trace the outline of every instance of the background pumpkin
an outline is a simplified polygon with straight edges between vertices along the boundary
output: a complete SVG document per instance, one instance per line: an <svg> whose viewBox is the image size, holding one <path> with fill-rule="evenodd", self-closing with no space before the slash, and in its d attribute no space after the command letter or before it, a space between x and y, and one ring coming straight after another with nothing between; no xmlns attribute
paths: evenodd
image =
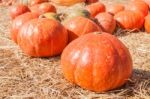
<svg viewBox="0 0 150 99"><path fill-rule="evenodd" d="M116 37L111 35L107 33L98 34L96 33L91 33L83 36L75 40L68 45L64 50L61 57L61 65L65 78L71 82L76 84L86 89L98 92L102 92L110 90L117 88L121 86L127 82L128 78L131 76L132 72L132 61L131 56L128 50L123 43L116 38Z"/></svg>
<svg viewBox="0 0 150 99"><path fill-rule="evenodd" d="M14 19L18 16L26 12L29 12L30 11L28 7L28 6L21 4L17 4L15 5L14 5L9 8L9 12L12 19Z"/></svg>
<svg viewBox="0 0 150 99"><path fill-rule="evenodd" d="M66 29L57 21L52 19L45 18L42 18L38 19L34 19L24 24L20 30L17 38L18 44L25 54L30 55L28 56L39 57L48 57L52 56L59 55L66 46L68 41L68 34Z"/></svg>
<svg viewBox="0 0 150 99"><path fill-rule="evenodd" d="M143 27L144 21L144 17L142 13L138 11L129 11L125 10L123 11L122 11L116 14L114 17L117 22L119 26L120 27L124 29L139 29Z"/></svg>
<svg viewBox="0 0 150 99"><path fill-rule="evenodd" d="M107 32L112 34L114 31L116 27L116 21L115 21L113 16L110 14L106 12L102 12L104 13L100 13L94 18L96 18L99 25L104 32Z"/></svg>
<svg viewBox="0 0 150 99"><path fill-rule="evenodd" d="M86 6L86 11L87 9L90 13L92 17L95 17L98 13L105 12L105 5L99 2L95 3L93 3L89 5Z"/></svg>
<svg viewBox="0 0 150 99"><path fill-rule="evenodd" d="M17 39L18 33L23 24L29 21L30 20L35 19L33 18L38 18L38 15L34 13L28 12L26 13L25 13L19 16L13 20L11 30L11 37L14 42L17 43Z"/></svg>
<svg viewBox="0 0 150 99"><path fill-rule="evenodd" d="M150 33L150 14L145 17L145 21L144 25L146 32Z"/></svg>
<svg viewBox="0 0 150 99"><path fill-rule="evenodd" d="M77 3L85 2L85 0L51 0L52 2L62 6L69 6L73 5Z"/></svg>
<svg viewBox="0 0 150 99"><path fill-rule="evenodd" d="M118 4L114 5L108 6L107 11L108 12L113 15L117 14L119 12L124 10L126 8L121 4Z"/></svg>
<svg viewBox="0 0 150 99"><path fill-rule="evenodd" d="M50 0L30 0L30 4L31 6L45 2L48 2Z"/></svg>
<svg viewBox="0 0 150 99"><path fill-rule="evenodd" d="M81 16L77 16L79 17L75 17L67 21L64 25L68 31L69 35L69 42L70 42L80 36L91 32L101 31L101 29L96 23L89 19Z"/></svg>

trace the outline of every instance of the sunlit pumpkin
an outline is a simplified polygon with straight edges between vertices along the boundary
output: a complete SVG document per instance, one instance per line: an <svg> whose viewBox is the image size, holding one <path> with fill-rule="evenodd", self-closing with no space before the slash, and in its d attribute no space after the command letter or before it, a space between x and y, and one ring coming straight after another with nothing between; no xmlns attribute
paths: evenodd
<svg viewBox="0 0 150 99"><path fill-rule="evenodd" d="M106 12L102 12L104 13L100 13L95 17L97 20L99 25L105 33L106 32L107 32L111 34L113 33L116 27L116 22L113 16L110 14Z"/></svg>
<svg viewBox="0 0 150 99"><path fill-rule="evenodd" d="M82 35L92 32L101 31L101 29L96 23L89 19L81 16L77 16L79 17L75 17L69 20L64 24L66 28L67 30L68 28L69 38L69 42L70 42Z"/></svg>
<svg viewBox="0 0 150 99"><path fill-rule="evenodd" d="M25 13L19 16L13 20L11 30L11 37L14 42L17 43L17 39L18 33L23 24L35 18L38 18L38 15L34 13L28 12L26 13Z"/></svg>
<svg viewBox="0 0 150 99"><path fill-rule="evenodd" d="M34 19L30 21L29 21L23 25L18 34L17 40L18 42L18 44L25 54L30 55L28 56L39 57L50 57L55 56L60 54L66 46L68 42L68 35L67 31L61 24L61 23L55 20L46 18L42 18L38 19Z"/></svg>
<svg viewBox="0 0 150 99"><path fill-rule="evenodd" d="M112 5L107 8L107 12L108 12L113 15L117 14L119 12L124 10L126 8L121 4L114 4L116 5Z"/></svg>
<svg viewBox="0 0 150 99"><path fill-rule="evenodd" d="M61 56L61 65L63 72L64 75L67 80L82 87L82 88L98 92L102 92L114 89L119 87L125 84L128 80L132 73L132 61L131 56L126 46L114 36L107 33L90 33L85 35L84 35L70 43L64 50Z"/></svg>
<svg viewBox="0 0 150 99"><path fill-rule="evenodd" d="M144 25L146 32L150 33L150 14L146 16L145 19L145 24Z"/></svg>

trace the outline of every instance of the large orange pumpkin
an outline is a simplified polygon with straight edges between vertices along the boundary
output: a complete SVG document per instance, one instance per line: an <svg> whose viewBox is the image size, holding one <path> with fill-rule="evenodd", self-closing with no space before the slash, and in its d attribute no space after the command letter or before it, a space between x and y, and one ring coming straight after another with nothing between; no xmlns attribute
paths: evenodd
<svg viewBox="0 0 150 99"><path fill-rule="evenodd" d="M17 4L9 8L10 15L12 19L14 19L18 16L22 14L30 11L28 7L28 6L21 4Z"/></svg>
<svg viewBox="0 0 150 99"><path fill-rule="evenodd" d="M80 36L91 32L101 31L101 29L96 23L89 19L81 16L77 16L79 17L75 17L67 21L65 24L66 29L68 29L69 37L69 42L70 42Z"/></svg>
<svg viewBox="0 0 150 99"><path fill-rule="evenodd" d="M33 18L38 18L38 15L34 13L28 12L26 13L21 15L14 19L12 23L11 32L11 37L14 42L17 43L17 39L18 33L23 24L29 21L30 20L35 19Z"/></svg>
<svg viewBox="0 0 150 99"><path fill-rule="evenodd" d="M61 24L61 23L55 20L46 18L42 18L38 19L34 19L24 24L20 30L17 39L19 47L20 46L24 53L30 56L37 57L49 57L57 55L59 55L63 50L66 46L68 41L68 35L67 31Z"/></svg>
<svg viewBox="0 0 150 99"><path fill-rule="evenodd" d="M132 61L131 56L128 50L125 45L114 36L107 33L97 34L99 33L91 33L83 36L75 40L68 45L64 50L61 57L61 65L65 78L71 82L76 84L82 87L82 88L98 92L102 92L114 89L119 87L125 84L131 75L132 73Z"/></svg>
<svg viewBox="0 0 150 99"><path fill-rule="evenodd" d="M30 4L31 6L45 2L48 2L50 0L30 0Z"/></svg>
<svg viewBox="0 0 150 99"><path fill-rule="evenodd" d="M100 27L101 27L104 32L107 32L112 34L114 31L116 27L116 22L113 16L110 14L106 12L102 12L104 13L100 13L94 18L96 18L98 22Z"/></svg>
<svg viewBox="0 0 150 99"><path fill-rule="evenodd" d="M117 4L115 5L110 6L107 8L107 12L111 13L113 15L117 14L119 12L124 10L126 8L121 4Z"/></svg>
<svg viewBox="0 0 150 99"><path fill-rule="evenodd" d="M105 5L103 3L97 2L96 3L92 3L92 4L86 6L86 8L90 13L92 17L95 17L98 13L105 12Z"/></svg>
<svg viewBox="0 0 150 99"><path fill-rule="evenodd" d="M145 19L145 24L144 25L146 32L150 33L150 14L146 16Z"/></svg>
<svg viewBox="0 0 150 99"><path fill-rule="evenodd" d="M77 3L85 2L85 0L51 0L52 2L57 4L60 5L65 6L69 6L73 5Z"/></svg>
<svg viewBox="0 0 150 99"><path fill-rule="evenodd" d="M144 23L144 17L142 13L138 11L129 11L126 10L122 11L116 14L114 17L120 27L124 29L138 29L142 28L142 27Z"/></svg>
<svg viewBox="0 0 150 99"><path fill-rule="evenodd" d="M48 12L56 12L56 10L55 6L51 5L53 4L47 3L40 3L42 4L38 4L30 7L31 12L32 12L36 13L40 15L45 13Z"/></svg>
<svg viewBox="0 0 150 99"><path fill-rule="evenodd" d="M143 13L144 16L147 16L149 8L149 6L142 0L131 0L133 1L128 4L130 5L126 7L129 7L127 9L135 11L141 11L139 12Z"/></svg>

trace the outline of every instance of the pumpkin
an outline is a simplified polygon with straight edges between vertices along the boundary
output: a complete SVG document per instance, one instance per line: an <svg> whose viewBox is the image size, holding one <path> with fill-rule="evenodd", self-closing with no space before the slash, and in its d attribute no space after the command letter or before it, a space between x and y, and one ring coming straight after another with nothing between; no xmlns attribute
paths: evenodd
<svg viewBox="0 0 150 99"><path fill-rule="evenodd" d="M90 13L92 17L95 17L98 13L105 12L105 5L99 2L95 3L93 3L89 5L86 6L86 8Z"/></svg>
<svg viewBox="0 0 150 99"><path fill-rule="evenodd" d="M45 2L48 2L48 0L30 0L30 4L31 6Z"/></svg>
<svg viewBox="0 0 150 99"><path fill-rule="evenodd" d="M143 28L142 27L144 23L144 17L142 13L138 11L131 11L125 10L123 11L122 11L116 14L114 17L117 22L119 26L120 27L124 29L130 29L128 30L137 29Z"/></svg>
<svg viewBox="0 0 150 99"><path fill-rule="evenodd" d="M82 87L82 88L97 92L102 92L114 89L119 87L125 84L131 75L132 73L132 59L130 54L126 46L114 36L107 33L90 33L85 35L84 35L70 43L64 50L61 57L61 65L63 72L65 78L69 81Z"/></svg>
<svg viewBox="0 0 150 99"><path fill-rule="evenodd" d="M25 23L29 21L30 20L35 19L33 18L38 18L38 15L34 13L28 12L26 13L25 13L19 16L13 20L11 30L11 37L14 42L17 43L17 39L18 33L20 29L23 25Z"/></svg>
<svg viewBox="0 0 150 99"><path fill-rule="evenodd" d="M29 21L22 26L20 30L17 38L18 44L25 54L26 54L33 57L50 57L55 56L60 54L66 46L68 41L68 33L66 29L61 25L61 23L55 20L46 18L42 18L38 19L34 19L30 21Z"/></svg>
<svg viewBox="0 0 150 99"><path fill-rule="evenodd" d="M45 18L52 19L60 21L59 15L55 13L51 12L47 12L49 13L45 13L39 16L39 18Z"/></svg>
<svg viewBox="0 0 150 99"><path fill-rule="evenodd" d="M89 19L81 16L77 16L79 17L75 17L67 21L64 25L68 31L69 35L69 42L73 41L73 40L82 35L92 32L101 31L101 29L96 23Z"/></svg>
<svg viewBox="0 0 150 99"><path fill-rule="evenodd" d="M9 10L10 15L12 19L14 19L18 16L22 14L30 11L28 7L28 6L21 4L17 4L15 5L10 7Z"/></svg>
<svg viewBox="0 0 150 99"><path fill-rule="evenodd" d="M150 14L145 17L145 21L144 25L146 32L150 33Z"/></svg>
<svg viewBox="0 0 150 99"><path fill-rule="evenodd" d="M116 22L113 16L110 14L106 12L102 12L104 13L100 13L94 18L96 18L100 26L104 32L107 32L112 34L114 31L116 27Z"/></svg>
<svg viewBox="0 0 150 99"><path fill-rule="evenodd" d="M142 0L131 0L133 1L128 4L130 5L126 7L129 7L127 9L134 11L141 11L139 12L143 13L144 16L147 16L149 8L149 6Z"/></svg>
<svg viewBox="0 0 150 99"><path fill-rule="evenodd" d="M126 8L121 4L117 4L115 5L110 6L106 9L108 10L106 11L113 15L117 14L119 12L124 10Z"/></svg>
<svg viewBox="0 0 150 99"><path fill-rule="evenodd" d="M54 12L55 14L56 10L55 6L51 5L53 4L47 3L43 3L41 4L35 5L30 7L31 12L32 12L36 13L40 15L45 13L48 12Z"/></svg>
<svg viewBox="0 0 150 99"><path fill-rule="evenodd" d="M77 3L81 3L86 1L84 0L51 0L51 2L55 3L62 6L69 6L73 5Z"/></svg>
<svg viewBox="0 0 150 99"><path fill-rule="evenodd" d="M87 2L88 4L98 2L100 0L86 0L86 4Z"/></svg>

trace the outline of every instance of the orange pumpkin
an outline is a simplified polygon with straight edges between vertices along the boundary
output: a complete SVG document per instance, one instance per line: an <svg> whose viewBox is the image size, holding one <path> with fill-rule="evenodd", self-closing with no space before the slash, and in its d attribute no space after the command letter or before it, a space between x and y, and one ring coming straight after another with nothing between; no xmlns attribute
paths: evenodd
<svg viewBox="0 0 150 99"><path fill-rule="evenodd" d="M121 4L117 4L115 5L109 6L107 10L107 12L108 12L113 15L117 14L119 12L124 10L126 8Z"/></svg>
<svg viewBox="0 0 150 99"><path fill-rule="evenodd" d="M38 15L34 13L28 12L26 13L21 15L14 19L12 23L11 32L11 37L14 42L17 43L17 39L18 33L23 24L29 21L30 20L35 19L33 18L38 18Z"/></svg>
<svg viewBox="0 0 150 99"><path fill-rule="evenodd" d="M85 0L51 0L52 2L62 6L69 6L73 5L77 3L85 2Z"/></svg>
<svg viewBox="0 0 150 99"><path fill-rule="evenodd" d="M138 29L142 28L142 27L144 23L144 17L142 13L138 11L134 12L136 11L129 11L125 10L123 11L122 11L116 14L114 17L117 22L119 26L120 27L124 29L130 29L128 30L133 29Z"/></svg>
<svg viewBox="0 0 150 99"><path fill-rule="evenodd" d="M88 4L98 2L100 0L86 0L86 4L87 2Z"/></svg>
<svg viewBox="0 0 150 99"><path fill-rule="evenodd" d="M55 6L51 5L53 4L47 3L43 3L41 4L35 5L30 7L31 12L32 12L36 13L40 15L45 13L48 12L54 12L55 14L56 10Z"/></svg>
<svg viewBox="0 0 150 99"><path fill-rule="evenodd" d="M15 5L10 7L9 10L10 15L12 19L14 19L18 16L22 14L30 11L28 7L28 6L21 4L17 4Z"/></svg>
<svg viewBox="0 0 150 99"><path fill-rule="evenodd" d="M30 0L30 4L31 6L45 2L48 2L48 0Z"/></svg>
<svg viewBox="0 0 150 99"><path fill-rule="evenodd" d="M128 50L125 45L114 36L107 33L101 33L103 34L95 33L91 33L83 36L75 40L68 45L64 50L61 57L61 65L65 78L71 82L76 84L82 87L82 88L98 92L102 92L114 89L119 87L125 84L131 75L132 73L132 61L131 56Z"/></svg>
<svg viewBox="0 0 150 99"><path fill-rule="evenodd" d="M94 18L96 18L98 22L100 27L101 27L104 32L107 32L112 34L114 31L116 27L116 22L113 16L110 14L106 12L102 12L104 13L100 13Z"/></svg>
<svg viewBox="0 0 150 99"><path fill-rule="evenodd" d="M24 24L20 30L17 38L18 44L25 54L30 55L28 56L39 57L49 57L57 55L59 55L63 50L66 46L68 41L68 33L66 29L61 25L61 23L55 20L46 18L42 18L38 19L34 19Z"/></svg>
<svg viewBox="0 0 150 99"><path fill-rule="evenodd" d="M127 9L134 11L141 11L139 12L143 13L144 16L147 16L149 8L149 6L142 0L132 0L132 3L131 1L128 7L127 5L128 8Z"/></svg>
<svg viewBox="0 0 150 99"><path fill-rule="evenodd" d="M101 31L101 28L95 23L91 20L87 18L80 16L76 17L75 17L67 21L65 24L66 29L68 29L69 37L69 42L70 42L80 36L91 32Z"/></svg>
<svg viewBox="0 0 150 99"><path fill-rule="evenodd" d="M95 17L98 13L105 12L105 5L99 2L95 3L93 3L89 5L86 6L86 8L90 13L92 17Z"/></svg>
<svg viewBox="0 0 150 99"><path fill-rule="evenodd" d="M145 17L145 21L144 25L146 32L150 33L150 14Z"/></svg>

